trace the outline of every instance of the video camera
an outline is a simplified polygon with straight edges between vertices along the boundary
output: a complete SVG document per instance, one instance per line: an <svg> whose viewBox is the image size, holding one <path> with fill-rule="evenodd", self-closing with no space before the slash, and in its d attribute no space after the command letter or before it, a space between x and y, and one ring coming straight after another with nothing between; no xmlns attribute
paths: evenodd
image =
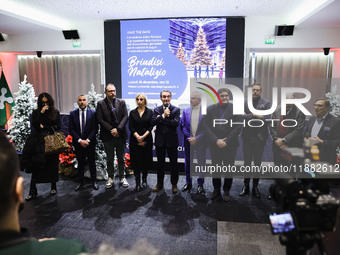
<svg viewBox="0 0 340 255"><path fill-rule="evenodd" d="M277 203L278 213L272 214L269 217L273 234L280 234L280 243L286 246L287 254L304 254L317 243L321 252L325 251L322 242L322 232L331 231L335 230L337 211L340 203L336 198L329 194L330 185L340 185L339 174L331 171L314 172L312 176L305 172L303 178L286 178L276 179L276 183L270 187L270 194ZM332 169L328 163L317 161L317 149L315 149L315 144L305 144L303 148L287 148L282 150L281 154L283 159L289 164L308 166L308 164L322 164L326 170Z"/></svg>

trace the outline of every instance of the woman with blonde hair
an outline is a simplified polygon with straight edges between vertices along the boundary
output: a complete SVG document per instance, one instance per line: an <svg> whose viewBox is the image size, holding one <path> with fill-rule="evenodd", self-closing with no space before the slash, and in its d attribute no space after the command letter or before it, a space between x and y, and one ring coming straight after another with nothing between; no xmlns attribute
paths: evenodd
<svg viewBox="0 0 340 255"><path fill-rule="evenodd" d="M136 182L136 191L140 191L141 187L140 182L141 174L142 172L142 186L145 187L147 186L147 177L148 171L152 166L152 155L153 141L151 132L153 127L151 124L152 113L153 113L151 109L147 108L147 97L145 93L137 93L136 100L137 108L131 110L129 117L129 129L131 133L130 136L130 153L131 167L134 171Z"/></svg>

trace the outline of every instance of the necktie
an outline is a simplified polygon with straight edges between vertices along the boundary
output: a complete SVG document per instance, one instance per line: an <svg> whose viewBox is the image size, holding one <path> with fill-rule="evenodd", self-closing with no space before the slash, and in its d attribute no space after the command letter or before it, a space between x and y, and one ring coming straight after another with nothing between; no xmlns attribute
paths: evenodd
<svg viewBox="0 0 340 255"><path fill-rule="evenodd" d="M82 121L81 130L82 136L84 134L85 126L85 114L83 109L82 111Z"/></svg>

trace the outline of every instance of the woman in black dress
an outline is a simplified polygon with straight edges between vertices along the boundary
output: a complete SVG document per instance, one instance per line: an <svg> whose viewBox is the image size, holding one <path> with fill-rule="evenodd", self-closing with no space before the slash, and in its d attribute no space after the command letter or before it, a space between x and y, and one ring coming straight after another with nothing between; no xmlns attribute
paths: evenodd
<svg viewBox="0 0 340 255"><path fill-rule="evenodd" d="M55 195L57 191L56 184L58 180L58 173L59 153L56 153L48 155L45 154L45 144L44 137L49 134L52 134L61 128L59 111L54 106L54 101L49 93L41 93L38 98L38 109L34 110L32 114L32 123L33 129L25 144L23 151L23 163L27 172L32 172L29 195L25 199L30 200L37 196L37 192L36 183L51 183L51 195Z"/></svg>
<svg viewBox="0 0 340 255"><path fill-rule="evenodd" d="M152 167L152 153L153 141L151 132L153 128L151 124L152 110L146 107L147 103L147 98L145 93L139 93L136 97L136 103L138 108L131 110L129 117L129 128L131 132L130 137L130 155L131 167L134 171L136 182L136 191L139 191L141 188L140 184L141 172L142 174L142 186L145 187L147 186L147 179L148 169Z"/></svg>

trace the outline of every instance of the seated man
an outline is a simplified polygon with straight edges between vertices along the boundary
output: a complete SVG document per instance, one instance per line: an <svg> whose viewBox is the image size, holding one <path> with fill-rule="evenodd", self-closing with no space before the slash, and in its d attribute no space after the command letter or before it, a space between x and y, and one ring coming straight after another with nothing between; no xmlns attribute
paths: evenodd
<svg viewBox="0 0 340 255"><path fill-rule="evenodd" d="M57 254L70 255L88 252L84 245L75 240L55 239L51 239L43 241L31 238L25 230L20 228L19 221L19 208L23 201L23 195L24 191L23 187L24 179L20 175L18 158L15 149L9 142L3 133L0 132L0 216L0 255L18 255L23 254L27 255L52 254Z"/></svg>

